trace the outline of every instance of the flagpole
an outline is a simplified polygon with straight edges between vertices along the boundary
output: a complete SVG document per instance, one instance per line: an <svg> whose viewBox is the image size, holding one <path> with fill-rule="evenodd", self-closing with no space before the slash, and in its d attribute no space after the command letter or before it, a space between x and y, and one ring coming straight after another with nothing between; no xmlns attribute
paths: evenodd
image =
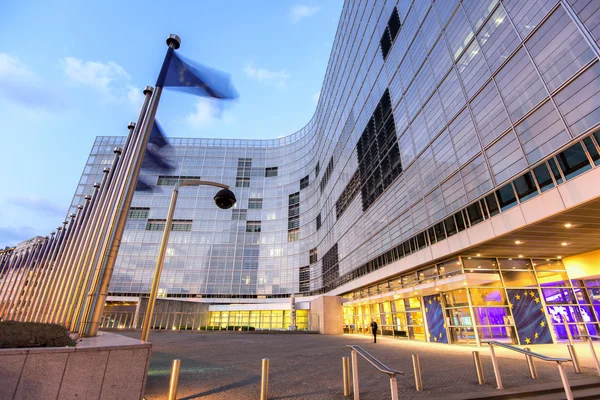
<svg viewBox="0 0 600 400"><path fill-rule="evenodd" d="M50 271L51 261L53 257L58 241L58 237L54 231L51 234L51 239L52 243L48 253L48 255L42 267L44 271L40 278L39 282L36 286L32 294L32 303L24 319L25 322L30 322L34 316L40 299L40 295L43 289L46 285L48 279L50 275ZM77 218L76 213L71 215L75 215L75 219Z"/></svg>
<svg viewBox="0 0 600 400"><path fill-rule="evenodd" d="M174 51L180 47L181 41L177 35L171 34L167 40L168 48L150 104L141 129L140 145L135 155L135 162L133 168L130 172L127 180L123 197L119 202L119 209L112 220L110 226L111 236L107 248L103 250L103 258L89 292L89 304L84 311L80 332L81 336L96 336L104 307L117 255L129 210L142 163L145 150L147 146L154 122L162 91L162 84L167 73Z"/></svg>

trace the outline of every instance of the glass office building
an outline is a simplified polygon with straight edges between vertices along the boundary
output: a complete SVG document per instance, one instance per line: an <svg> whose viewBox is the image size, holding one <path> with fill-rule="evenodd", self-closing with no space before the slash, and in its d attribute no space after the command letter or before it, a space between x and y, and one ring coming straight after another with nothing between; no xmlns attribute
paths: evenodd
<svg viewBox="0 0 600 400"><path fill-rule="evenodd" d="M160 296L224 304L274 302L295 293L299 301L323 295L342 297L345 331L362 332L373 318L387 335L440 342L478 342L492 337L518 343L547 343L567 337L563 322L596 335L600 318L599 246L600 169L600 3L592 0L479 0L357 1L345 2L315 114L301 131L276 140L172 139L168 157L179 167L169 176L148 175L144 179L156 185L154 193L136 192L109 292L116 297L147 296L172 190L177 178L199 178L229 184L239 200L232 210L216 210L212 201L214 188L183 187L180 192L161 283ZM97 137L73 201L73 207L80 203L112 158L112 149L125 141L120 137Z"/></svg>

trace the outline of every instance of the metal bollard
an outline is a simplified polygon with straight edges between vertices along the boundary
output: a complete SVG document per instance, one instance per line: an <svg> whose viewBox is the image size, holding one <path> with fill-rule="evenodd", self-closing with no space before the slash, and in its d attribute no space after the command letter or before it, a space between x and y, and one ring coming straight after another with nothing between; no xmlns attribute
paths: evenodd
<svg viewBox="0 0 600 400"><path fill-rule="evenodd" d="M498 363L493 346L494 345L490 345L490 350L495 377L497 385L497 389L503 389Z"/></svg>
<svg viewBox="0 0 600 400"><path fill-rule="evenodd" d="M359 389L358 366L358 363L357 352L353 350L351 351L352 369L352 376L353 390L353 394L354 400L360 400Z"/></svg>
<svg viewBox="0 0 600 400"><path fill-rule="evenodd" d="M537 370L532 356L530 355L526 355L526 359L530 373L532 379L537 379L538 377ZM530 352L530 348L526 347L523 349Z"/></svg>
<svg viewBox="0 0 600 400"><path fill-rule="evenodd" d="M262 359L261 385L260 400L266 400L268 399L269 377L269 359L264 358L266 359Z"/></svg>
<svg viewBox="0 0 600 400"><path fill-rule="evenodd" d="M479 386L485 384L485 379L479 351L473 351L472 353L476 371Z"/></svg>
<svg viewBox="0 0 600 400"><path fill-rule="evenodd" d="M588 344L589 344L590 352L594 361L599 377L600 375L600 363L598 359L597 355L595 351L592 338L587 338Z"/></svg>
<svg viewBox="0 0 600 400"><path fill-rule="evenodd" d="M415 383L416 391L422 391L423 389L421 370L420 366L419 357L417 354L412 354L413 369L415 378Z"/></svg>
<svg viewBox="0 0 600 400"><path fill-rule="evenodd" d="M561 362L557 362L559 372L563 386L567 399L568 400L574 400L571 390L566 373L563 366Z"/></svg>
<svg viewBox="0 0 600 400"><path fill-rule="evenodd" d="M575 349L573 344L569 344L568 346L567 344L568 349L573 365L573 366L575 373L579 374L581 373L581 369L579 363Z"/></svg>
<svg viewBox="0 0 600 400"><path fill-rule="evenodd" d="M342 357L343 377L343 383L344 397L349 397L351 393L350 382L350 362L349 357Z"/></svg>
<svg viewBox="0 0 600 400"><path fill-rule="evenodd" d="M172 365L172 369L171 373L169 389L168 400L176 400L178 385L180 366L180 359L174 359Z"/></svg>

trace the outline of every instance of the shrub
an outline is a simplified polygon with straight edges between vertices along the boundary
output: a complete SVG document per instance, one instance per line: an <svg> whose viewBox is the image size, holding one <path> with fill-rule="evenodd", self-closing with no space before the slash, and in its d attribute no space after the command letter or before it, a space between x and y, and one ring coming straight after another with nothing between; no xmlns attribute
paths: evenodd
<svg viewBox="0 0 600 400"><path fill-rule="evenodd" d="M0 323L0 348L19 348L42 347L54 347L75 346L75 342L69 335L69 331L63 326L56 324L50 324L26 322L5 321Z"/></svg>

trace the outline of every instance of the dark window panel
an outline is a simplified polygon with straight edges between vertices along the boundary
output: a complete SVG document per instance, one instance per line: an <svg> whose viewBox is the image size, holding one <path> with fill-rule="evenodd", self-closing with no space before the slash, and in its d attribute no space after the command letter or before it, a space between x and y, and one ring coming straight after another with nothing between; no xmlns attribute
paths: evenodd
<svg viewBox="0 0 600 400"><path fill-rule="evenodd" d="M494 193L493 193L485 197L485 202L487 206L488 210L490 214L490 217L495 215L499 213L499 207L495 196Z"/></svg>
<svg viewBox="0 0 600 400"><path fill-rule="evenodd" d="M454 215L454 216L456 223L457 228L459 232L465 230L466 228L466 224L465 220L463 216L462 210L458 212Z"/></svg>
<svg viewBox="0 0 600 400"><path fill-rule="evenodd" d="M458 232L456 224L454 218L454 216L450 216L444 220L444 224L446 232L448 236L452 236Z"/></svg>
<svg viewBox="0 0 600 400"><path fill-rule="evenodd" d="M466 208L466 209L469 219L471 227L472 226L481 222L485 219L484 218L479 201L475 203L470 205Z"/></svg>
<svg viewBox="0 0 600 400"><path fill-rule="evenodd" d="M595 165L598 165L600 162L600 155L592 138L591 137L587 137L583 139L583 142Z"/></svg>
<svg viewBox="0 0 600 400"><path fill-rule="evenodd" d="M533 169L533 172L537 181L541 191L543 192L554 187L554 183L551 176L550 172L546 163L544 163Z"/></svg>
<svg viewBox="0 0 600 400"><path fill-rule="evenodd" d="M556 158L565 177L568 180L592 168L591 167L590 163L580 142L575 144L557 155Z"/></svg>
<svg viewBox="0 0 600 400"><path fill-rule="evenodd" d="M512 183L509 183L504 186L496 191L497 196L500 208L503 212L518 204L515 193L513 189Z"/></svg>
<svg viewBox="0 0 600 400"><path fill-rule="evenodd" d="M553 176L558 185L559 184L563 183L563 179L560 172L557 164L555 158L552 158L547 161Z"/></svg>

